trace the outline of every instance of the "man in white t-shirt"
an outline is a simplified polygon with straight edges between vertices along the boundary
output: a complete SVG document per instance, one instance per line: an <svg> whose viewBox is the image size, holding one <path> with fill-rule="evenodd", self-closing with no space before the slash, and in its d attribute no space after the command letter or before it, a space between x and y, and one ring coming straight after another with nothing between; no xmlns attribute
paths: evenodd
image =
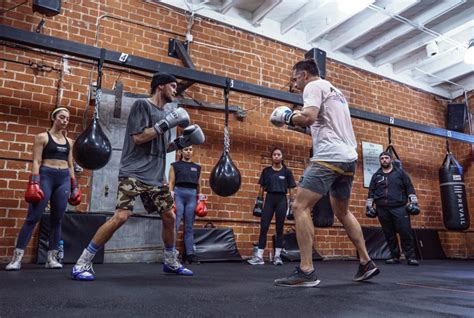
<svg viewBox="0 0 474 318"><path fill-rule="evenodd" d="M312 222L311 211L313 207L325 194L329 192L331 205L336 216L343 225L347 234L357 249L360 260L359 268L354 278L355 282L369 279L378 274L379 270L368 254L360 225L352 213L348 210L358 155L356 150L357 146L352 126L348 104L343 94L329 82L320 78L318 68L313 58L295 63L292 72L293 87L297 90L303 92L304 105L301 111L293 111L285 106L281 106L274 110L271 116L271 122L280 128L285 125L307 127L306 131L311 134L313 142L313 154L310 165L306 169L299 183L295 200L292 206L296 227L297 239L301 257L300 265L292 274L287 277L275 280L276 286L297 287L313 287L319 284L312 260L312 253L314 234L314 227Z"/></svg>

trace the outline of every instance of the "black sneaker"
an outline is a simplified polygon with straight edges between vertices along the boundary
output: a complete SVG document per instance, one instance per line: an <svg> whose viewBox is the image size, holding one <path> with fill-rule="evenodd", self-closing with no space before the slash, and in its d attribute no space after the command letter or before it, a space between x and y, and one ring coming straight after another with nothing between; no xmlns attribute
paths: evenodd
<svg viewBox="0 0 474 318"><path fill-rule="evenodd" d="M362 281L367 280L375 276L380 273L380 271L372 260L368 261L365 265L359 264L359 268L357 273L353 279L355 281Z"/></svg>
<svg viewBox="0 0 474 318"><path fill-rule="evenodd" d="M186 258L188 262L190 265L193 264L199 265L200 263L200 262L197 256L193 254L189 254L191 255L187 255Z"/></svg>
<svg viewBox="0 0 474 318"><path fill-rule="evenodd" d="M320 282L317 278L316 271L314 270L310 273L305 273L301 270L299 265L294 272L287 277L274 280L276 286L289 287L313 287L317 286Z"/></svg>
<svg viewBox="0 0 474 318"><path fill-rule="evenodd" d="M390 258L386 260L385 259L385 264L400 264L400 260L397 258Z"/></svg>
<svg viewBox="0 0 474 318"><path fill-rule="evenodd" d="M419 262L415 259L408 259L407 261L407 265L418 266L419 266Z"/></svg>

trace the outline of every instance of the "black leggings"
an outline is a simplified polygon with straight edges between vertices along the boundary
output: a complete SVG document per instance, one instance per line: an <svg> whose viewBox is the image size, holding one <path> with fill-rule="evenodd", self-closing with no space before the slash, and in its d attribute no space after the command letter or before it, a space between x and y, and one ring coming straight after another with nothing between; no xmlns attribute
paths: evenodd
<svg viewBox="0 0 474 318"><path fill-rule="evenodd" d="M275 248L282 248L283 238L283 233L284 223L286 215L287 209L287 199L285 193L267 193L265 200L261 218L261 223L258 247L260 249L264 249L266 245L267 239L267 235L271 222L274 212L276 215L276 233Z"/></svg>

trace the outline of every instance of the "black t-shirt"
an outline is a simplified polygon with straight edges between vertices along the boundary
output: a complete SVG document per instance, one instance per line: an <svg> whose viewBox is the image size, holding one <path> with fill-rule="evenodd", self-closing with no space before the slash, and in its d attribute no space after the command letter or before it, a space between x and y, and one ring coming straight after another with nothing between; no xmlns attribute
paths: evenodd
<svg viewBox="0 0 474 318"><path fill-rule="evenodd" d="M293 174L291 170L285 167L278 171L274 170L272 166L265 168L262 172L258 183L262 186L267 193L288 193L288 188L292 188L296 187L296 185Z"/></svg>
<svg viewBox="0 0 474 318"><path fill-rule="evenodd" d="M180 160L173 163L172 164L175 176L175 186L179 186L189 188L197 188L199 181L200 174L201 170L201 166L192 162L188 162Z"/></svg>

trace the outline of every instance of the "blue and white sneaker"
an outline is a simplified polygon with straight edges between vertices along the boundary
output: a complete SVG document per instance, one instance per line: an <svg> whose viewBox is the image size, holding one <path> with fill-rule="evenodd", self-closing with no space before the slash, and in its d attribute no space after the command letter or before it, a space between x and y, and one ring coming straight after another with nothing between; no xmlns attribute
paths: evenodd
<svg viewBox="0 0 474 318"><path fill-rule="evenodd" d="M165 251L164 254L164 259L163 270L165 273L169 273L186 276L192 276L193 272L182 265L178 260L178 253L175 249L174 251Z"/></svg>
<svg viewBox="0 0 474 318"><path fill-rule="evenodd" d="M73 268L71 274L71 278L75 280L84 281L91 281L95 280L95 273L92 267L92 263L88 263L84 264L80 264L82 265L75 264Z"/></svg>
<svg viewBox="0 0 474 318"><path fill-rule="evenodd" d="M189 276L193 276L193 272L182 265L180 263L179 265L176 269L176 267L171 267L171 266L167 264L163 264L163 271L166 273L174 274L178 275Z"/></svg>

